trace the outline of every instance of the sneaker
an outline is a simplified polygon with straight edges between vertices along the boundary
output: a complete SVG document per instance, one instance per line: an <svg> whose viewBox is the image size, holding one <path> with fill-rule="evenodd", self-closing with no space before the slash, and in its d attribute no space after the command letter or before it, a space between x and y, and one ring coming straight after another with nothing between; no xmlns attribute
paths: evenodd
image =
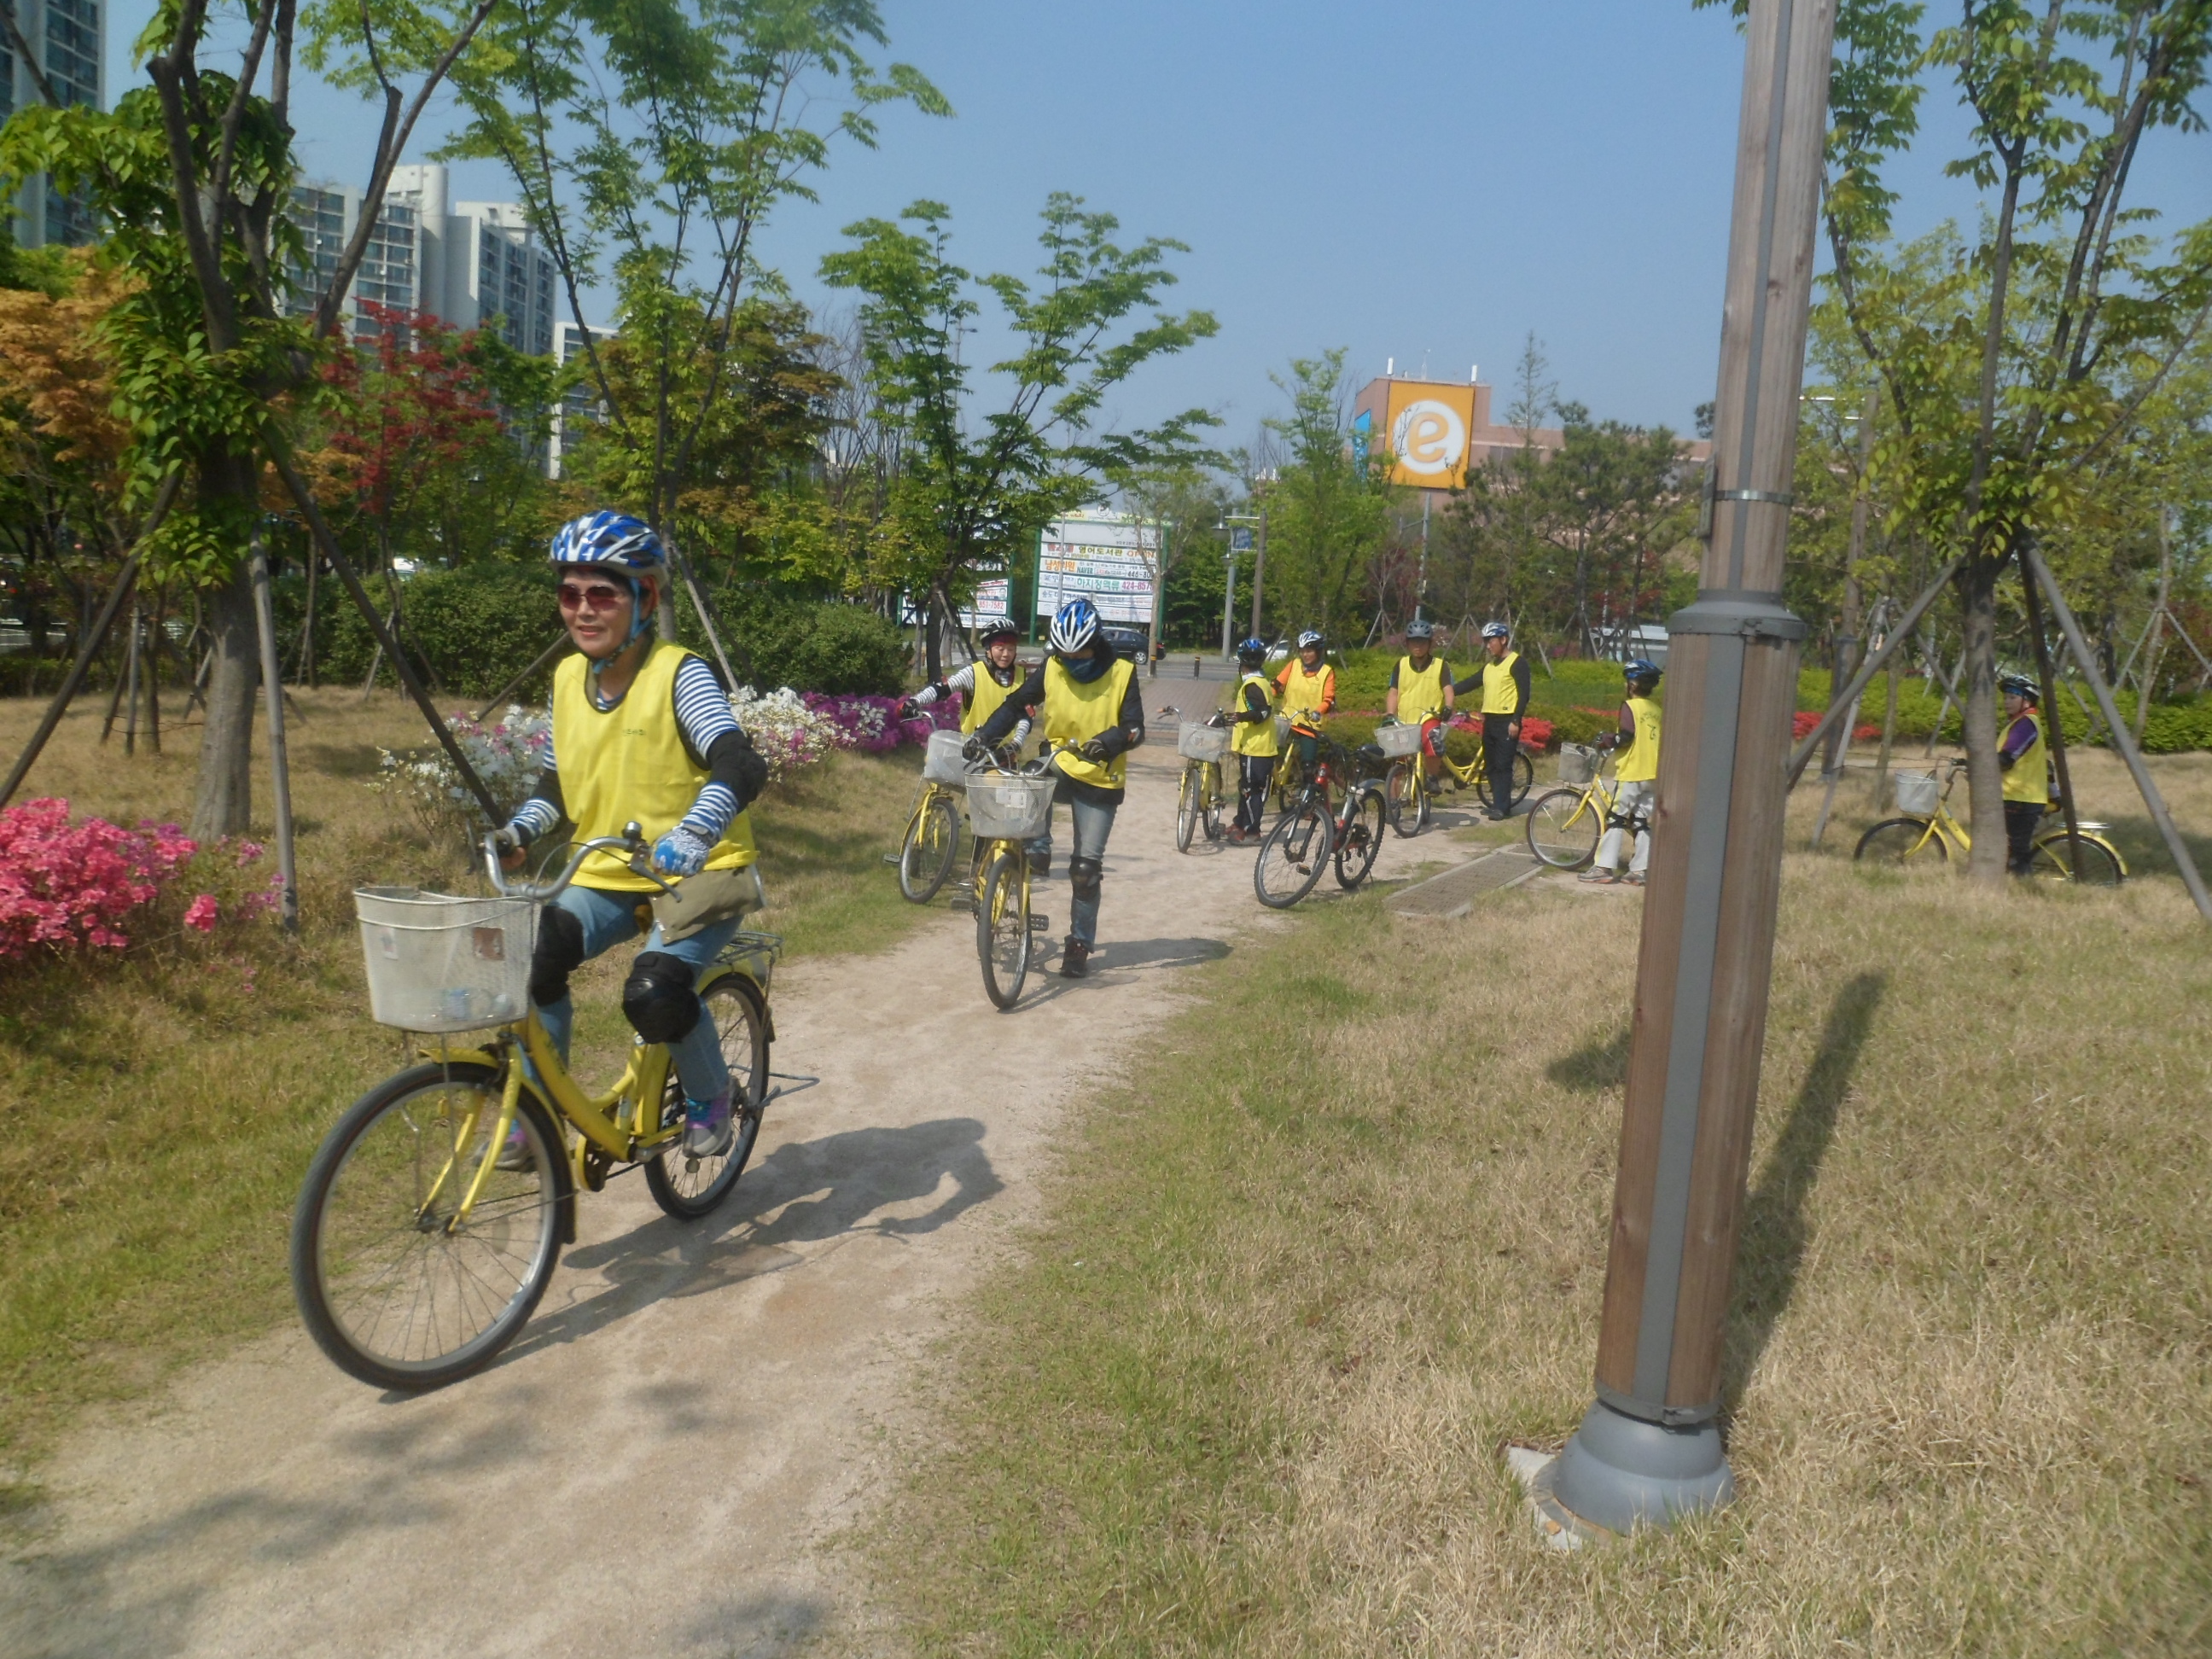
<svg viewBox="0 0 2212 1659"><path fill-rule="evenodd" d="M685 1097L685 1127L681 1151L686 1158L700 1158L722 1156L728 1152L734 1139L730 1092L726 1091L705 1103Z"/></svg>
<svg viewBox="0 0 2212 1659"><path fill-rule="evenodd" d="M1063 977L1079 979L1087 976L1089 957L1093 948L1070 935L1064 942L1062 959L1060 970Z"/></svg>
<svg viewBox="0 0 2212 1659"><path fill-rule="evenodd" d="M1621 879L1614 872L1609 869L1594 867L1582 872L1577 878L1580 882L1595 884L1614 884Z"/></svg>
<svg viewBox="0 0 2212 1659"><path fill-rule="evenodd" d="M1048 877L1052 856L1049 852L1041 853L1032 851L1028 855L1030 872L1032 880L1043 880Z"/></svg>
<svg viewBox="0 0 2212 1659"><path fill-rule="evenodd" d="M502 1171L517 1172L530 1170L534 1164L523 1125L519 1116L511 1127L495 1164L496 1169Z"/></svg>
<svg viewBox="0 0 2212 1659"><path fill-rule="evenodd" d="M1639 887L1645 885L1646 878L1644 873L1632 872L1620 878L1622 884Z"/></svg>

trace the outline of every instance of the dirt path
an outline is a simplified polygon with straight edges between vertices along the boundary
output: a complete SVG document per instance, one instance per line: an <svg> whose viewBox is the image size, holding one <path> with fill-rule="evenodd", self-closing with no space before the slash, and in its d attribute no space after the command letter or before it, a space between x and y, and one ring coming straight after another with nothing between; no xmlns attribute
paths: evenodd
<svg viewBox="0 0 2212 1659"><path fill-rule="evenodd" d="M884 1649L847 1562L821 1541L860 1513L882 1472L876 1428L896 1410L909 1369L1025 1213L1105 1022L1135 1041L1178 1006L1186 968L1226 954L1266 916L1252 900L1249 854L1176 854L1170 833L1175 774L1171 730L1141 757L1109 853L1097 974L1084 984L1036 978L1013 1014L994 1014L982 995L967 920L947 914L884 956L800 964L778 981L776 1069L820 1075L820 1085L772 1106L753 1165L720 1214L689 1228L663 1218L634 1177L581 1206L580 1233L532 1326L488 1373L428 1397L382 1395L343 1378L292 1328L186 1377L155 1405L107 1415L77 1434L49 1473L56 1513L35 1547L0 1567L0 1655L23 1656L770 1655L808 1645L842 1655ZM1378 873L1450 855L1434 836L1387 846ZM1057 872L1040 903L1062 929L1068 890Z"/></svg>

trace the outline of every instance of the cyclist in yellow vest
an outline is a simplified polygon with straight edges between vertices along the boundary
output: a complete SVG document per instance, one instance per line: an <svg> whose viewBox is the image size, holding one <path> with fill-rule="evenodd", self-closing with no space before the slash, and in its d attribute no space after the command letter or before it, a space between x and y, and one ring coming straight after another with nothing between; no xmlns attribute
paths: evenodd
<svg viewBox="0 0 2212 1659"><path fill-rule="evenodd" d="M1505 623L1493 621L1486 624L1480 633L1488 659L1454 689L1462 694L1480 687L1485 768L1491 787L1491 803L1486 815L1493 821L1509 817L1513 801L1512 778L1522 718L1531 702L1531 674L1526 658L1510 647L1510 630Z"/></svg>
<svg viewBox="0 0 2212 1659"><path fill-rule="evenodd" d="M1226 716L1231 726L1231 747L1239 757L1240 805L1229 838L1239 845L1259 837L1266 797L1279 750L1271 684L1264 672L1267 646L1256 637L1244 639L1236 648L1241 676Z"/></svg>
<svg viewBox="0 0 2212 1659"><path fill-rule="evenodd" d="M1618 731L1598 738L1595 747L1618 752L1615 802L1592 867L1580 877L1582 880L1607 885L1620 879L1632 885L1644 885L1649 862L1651 841L1650 824L1654 804L1662 713L1652 697L1662 672L1656 665L1640 658L1624 664L1627 696L1620 713ZM1634 852L1626 877L1618 874L1621 854L1632 836Z"/></svg>
<svg viewBox="0 0 2212 1659"><path fill-rule="evenodd" d="M1405 635L1407 653L1393 670L1385 697L1386 711L1401 723L1421 726L1420 741L1427 770L1431 776L1441 771L1442 730L1438 723L1448 716L1454 705L1455 684L1449 665L1433 655L1433 629L1431 623L1418 617L1407 625Z"/></svg>
<svg viewBox="0 0 2212 1659"><path fill-rule="evenodd" d="M666 877L743 872L743 878L708 884L729 891L708 901L708 921L671 942L655 923L623 986L623 1009L641 1040L667 1044L685 1097L684 1154L694 1158L720 1157L732 1144L731 1079L715 1028L694 989L697 972L713 961L735 933L743 911L762 902L749 806L767 782L768 768L734 717L720 679L702 657L652 635L665 557L657 534L636 519L602 511L565 524L552 540L561 614L577 650L555 670L551 737L531 794L497 835L504 865L519 868L527 846L568 819L579 840L620 835L628 822L638 822L651 846L650 866ZM570 886L541 913L529 992L557 1049L567 1059L574 1016L568 980L577 967L639 933L641 906L661 890L621 860L594 853Z"/></svg>
<svg viewBox="0 0 2212 1659"><path fill-rule="evenodd" d="M903 720L957 692L966 697L959 728L963 734L973 733L1012 694L1022 678L1017 661L1020 631L1012 619L1002 616L985 619L977 633L983 653L981 659L918 690L898 705L898 716ZM1025 718L1017 727L1012 744L1018 747L1026 735L1029 723Z"/></svg>
<svg viewBox="0 0 2212 1659"><path fill-rule="evenodd" d="M1074 853L1070 861L1071 930L1064 942L1060 971L1065 977L1083 978L1094 950L1103 871L1103 856L1126 788L1127 752L1144 741L1146 722L1134 664L1119 654L1103 632L1098 610L1087 597L1069 599L1054 616L1049 633L1050 654L970 737L965 750L972 760L1006 741L1024 707L1038 707L1044 737L1054 750L1051 765L1060 779L1056 799L1068 802L1073 819Z"/></svg>
<svg viewBox="0 0 2212 1659"><path fill-rule="evenodd" d="M2001 680L2006 729L1998 748L2008 848L2008 869L2015 876L2032 876L2033 839L2051 800L2047 769L2048 753L2043 720L2039 712L2039 689L2033 680L2013 674Z"/></svg>
<svg viewBox="0 0 2212 1659"><path fill-rule="evenodd" d="M1285 665L1278 678L1279 702L1281 712L1291 719L1292 746L1301 769L1310 767L1315 758L1321 719L1335 708L1336 678L1334 668L1324 661L1325 637L1318 631L1308 630L1298 635L1297 658Z"/></svg>

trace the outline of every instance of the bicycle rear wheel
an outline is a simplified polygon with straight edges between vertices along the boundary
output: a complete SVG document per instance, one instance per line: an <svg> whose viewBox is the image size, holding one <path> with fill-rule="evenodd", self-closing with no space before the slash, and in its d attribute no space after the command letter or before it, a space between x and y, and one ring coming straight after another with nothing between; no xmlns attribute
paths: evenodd
<svg viewBox="0 0 2212 1659"><path fill-rule="evenodd" d="M689 1158L677 1146L645 1163L648 1190L664 1212L679 1219L697 1219L709 1213L728 1195L746 1165L757 1139L769 1088L770 1037L765 1005L756 982L734 971L717 979L701 994L704 1018L712 1018L731 1081L733 1139L729 1149L717 1158ZM684 1108L684 1091L672 1066L662 1106L664 1122L681 1118Z"/></svg>
<svg viewBox="0 0 2212 1659"><path fill-rule="evenodd" d="M1203 781L1201 817L1206 841L1217 843L1223 838L1222 803L1224 798L1224 779L1218 763L1206 763L1206 773Z"/></svg>
<svg viewBox="0 0 2212 1659"><path fill-rule="evenodd" d="M1942 836L1933 832L1929 819L1900 817L1879 822L1864 833L1854 849L1853 860L1902 866L1909 863L1916 866L1941 865L1948 861L1948 849Z"/></svg>
<svg viewBox="0 0 2212 1659"><path fill-rule="evenodd" d="M1200 798L1201 789L1200 769L1203 763L1194 762L1185 766L1179 790L1174 843L1179 852L1188 852L1200 817Z"/></svg>
<svg viewBox="0 0 2212 1659"><path fill-rule="evenodd" d="M951 872L956 856L959 830L958 818L948 797L934 792L909 825L901 849L898 869L901 894L912 902L925 903L933 897Z"/></svg>
<svg viewBox="0 0 2212 1659"><path fill-rule="evenodd" d="M1401 760L1394 762L1387 771L1382 785L1386 820L1400 836L1411 838L1429 823L1430 805L1427 788L1414 772L1415 761Z"/></svg>
<svg viewBox="0 0 2212 1659"><path fill-rule="evenodd" d="M1514 757L1511 776L1511 800L1502 810L1510 812L1528 796L1534 783L1533 763L1526 753L1516 750ZM1486 808L1492 808L1492 792L1487 771L1479 773L1476 783L1478 799Z"/></svg>
<svg viewBox="0 0 2212 1659"><path fill-rule="evenodd" d="M1254 868L1255 891L1262 905L1275 908L1289 908L1307 896L1318 882L1334 852L1334 823L1324 804L1310 795L1301 795L1292 801L1264 840Z"/></svg>
<svg viewBox="0 0 2212 1659"><path fill-rule="evenodd" d="M986 993L994 1005L1003 1011L1014 1006L1029 970L1032 945L1026 890L1023 884L1024 854L1018 848L1011 854L1002 850L991 857L978 891L976 907L977 946Z"/></svg>
<svg viewBox="0 0 2212 1659"><path fill-rule="evenodd" d="M1563 785L1548 791L1536 799L1524 819L1524 833L1530 853L1541 863L1553 868L1577 869L1592 861L1601 834L1601 814L1595 795L1586 799L1583 789Z"/></svg>
<svg viewBox="0 0 2212 1659"><path fill-rule="evenodd" d="M561 1134L533 1094L524 1090L516 1118L520 1145L493 1143L502 1074L484 1064L424 1065L410 1068L380 1083L344 1112L313 1159L295 1209L289 1248L294 1292L308 1333L340 1370L374 1385L411 1391L442 1386L482 1369L519 1333L543 1296L557 1259L562 1196ZM459 1203L481 1174L484 1182L465 1224L458 1219Z"/></svg>
<svg viewBox="0 0 2212 1659"><path fill-rule="evenodd" d="M1353 790L1334 853L1335 876L1340 886L1347 891L1355 889L1370 875L1384 835L1384 805L1382 789L1371 784Z"/></svg>
<svg viewBox="0 0 2212 1659"><path fill-rule="evenodd" d="M2124 867L2117 852L2101 839L2084 832L2080 838L2078 868L2073 858L2068 834L2061 830L2038 838L2032 850L2031 874L2042 879L2077 880L2083 885L2107 888L2119 886L2124 878Z"/></svg>

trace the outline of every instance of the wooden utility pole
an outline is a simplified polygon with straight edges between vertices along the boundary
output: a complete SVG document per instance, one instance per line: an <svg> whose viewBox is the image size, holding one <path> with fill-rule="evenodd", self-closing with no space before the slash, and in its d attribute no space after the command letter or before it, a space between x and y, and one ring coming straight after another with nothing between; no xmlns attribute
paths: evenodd
<svg viewBox="0 0 2212 1659"><path fill-rule="evenodd" d="M1836 0L1751 0L1718 378L1707 541L1698 603L1670 618L1669 732L1661 760L1650 885L1647 889L1594 1405L1539 1485L1542 1501L1566 1524L1615 1534L1719 1505L1734 1495L1720 1431L1723 1326L1743 1202L1766 1013L1780 875L1785 775L1802 623L1784 608L1782 592Z"/></svg>

